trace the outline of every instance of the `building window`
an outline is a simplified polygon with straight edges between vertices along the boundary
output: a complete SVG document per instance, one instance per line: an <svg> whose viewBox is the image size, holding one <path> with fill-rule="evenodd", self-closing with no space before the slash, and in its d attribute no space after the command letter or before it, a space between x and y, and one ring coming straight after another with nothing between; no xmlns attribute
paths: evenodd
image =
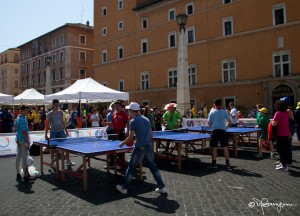
<svg viewBox="0 0 300 216"><path fill-rule="evenodd" d="M64 61L64 52L62 50L59 54L59 61L62 61L60 62Z"/></svg>
<svg viewBox="0 0 300 216"><path fill-rule="evenodd" d="M197 80L196 73L197 75L196 71L196 67L195 66L191 66L188 68L189 80L189 85L192 86L196 85L197 84Z"/></svg>
<svg viewBox="0 0 300 216"><path fill-rule="evenodd" d="M173 9L169 9L168 14L168 20L170 21L175 20L176 15L176 11L175 8L171 8Z"/></svg>
<svg viewBox="0 0 300 216"><path fill-rule="evenodd" d="M223 34L224 36L228 35L232 35L233 33L233 18L231 17L226 17L228 18L223 18Z"/></svg>
<svg viewBox="0 0 300 216"><path fill-rule="evenodd" d="M231 3L232 0L223 0L223 4L227 4Z"/></svg>
<svg viewBox="0 0 300 216"><path fill-rule="evenodd" d="M273 76L276 77L290 76L291 74L291 70L290 63L291 65L290 55L290 51L281 51L283 52L279 52L273 53Z"/></svg>
<svg viewBox="0 0 300 216"><path fill-rule="evenodd" d="M19 87L18 83L18 80L15 80L14 83L14 88L19 88L18 85Z"/></svg>
<svg viewBox="0 0 300 216"><path fill-rule="evenodd" d="M102 36L106 36L107 34L107 27L103 27L105 28L102 28Z"/></svg>
<svg viewBox="0 0 300 216"><path fill-rule="evenodd" d="M86 35L79 35L79 43L85 45L86 45Z"/></svg>
<svg viewBox="0 0 300 216"><path fill-rule="evenodd" d="M38 82L36 83L40 84L41 82L41 73L38 73L37 78L38 76Z"/></svg>
<svg viewBox="0 0 300 216"><path fill-rule="evenodd" d="M222 74L223 76L222 75L223 82L232 82L236 80L236 60L223 60L222 63Z"/></svg>
<svg viewBox="0 0 300 216"><path fill-rule="evenodd" d="M55 48L56 46L56 37L53 37L52 40L52 48Z"/></svg>
<svg viewBox="0 0 300 216"><path fill-rule="evenodd" d="M176 87L177 85L177 70L176 68L174 69L169 69L168 74L168 87Z"/></svg>
<svg viewBox="0 0 300 216"><path fill-rule="evenodd" d="M107 14L107 7L102 7L102 16L106 16Z"/></svg>
<svg viewBox="0 0 300 216"><path fill-rule="evenodd" d="M41 65L41 59L39 57L38 62L38 66L40 69Z"/></svg>
<svg viewBox="0 0 300 216"><path fill-rule="evenodd" d="M286 23L286 18L285 7L285 3L281 3L283 4L274 5L273 8L273 25L278 25Z"/></svg>
<svg viewBox="0 0 300 216"><path fill-rule="evenodd" d="M190 3L186 5L186 14L189 15L193 14L194 12L194 4L192 3Z"/></svg>
<svg viewBox="0 0 300 216"><path fill-rule="evenodd" d="M148 19L146 18L145 17L142 21L142 29L144 29L148 28Z"/></svg>
<svg viewBox="0 0 300 216"><path fill-rule="evenodd" d="M26 70L28 73L29 69L29 63L26 63Z"/></svg>
<svg viewBox="0 0 300 216"><path fill-rule="evenodd" d="M62 33L59 38L59 40L60 46L64 44L64 35Z"/></svg>
<svg viewBox="0 0 300 216"><path fill-rule="evenodd" d="M85 79L86 77L86 70L84 69L80 69L79 79L80 78L81 79Z"/></svg>
<svg viewBox="0 0 300 216"><path fill-rule="evenodd" d="M143 72L145 73L141 73L140 80L141 78L141 90L144 90L149 89L149 73L147 72Z"/></svg>
<svg viewBox="0 0 300 216"><path fill-rule="evenodd" d="M56 70L54 68L52 71L52 81L55 81L56 79Z"/></svg>
<svg viewBox="0 0 300 216"><path fill-rule="evenodd" d="M103 50L102 53L102 63L108 62L107 61L107 50Z"/></svg>
<svg viewBox="0 0 300 216"><path fill-rule="evenodd" d="M43 81L45 84L46 80L46 71L44 71L43 74L43 79L44 77Z"/></svg>
<svg viewBox="0 0 300 216"><path fill-rule="evenodd" d="M56 62L56 54L53 54L52 57L52 63L55 64Z"/></svg>
<svg viewBox="0 0 300 216"><path fill-rule="evenodd" d="M119 21L121 22L118 22L118 30L123 30L123 21Z"/></svg>
<svg viewBox="0 0 300 216"><path fill-rule="evenodd" d="M32 85L35 85L35 74L32 74Z"/></svg>
<svg viewBox="0 0 300 216"><path fill-rule="evenodd" d="M118 59L122 59L124 54L124 51L123 46L119 46L118 49Z"/></svg>
<svg viewBox="0 0 300 216"><path fill-rule="evenodd" d="M175 47L176 45L176 32L170 32L168 35L168 39L169 47Z"/></svg>
<svg viewBox="0 0 300 216"><path fill-rule="evenodd" d="M26 86L29 86L29 76L26 76Z"/></svg>
<svg viewBox="0 0 300 216"><path fill-rule="evenodd" d="M188 28L187 29L187 43L191 43L195 42L195 28L194 27L190 27Z"/></svg>
<svg viewBox="0 0 300 216"><path fill-rule="evenodd" d="M141 42L141 53L143 54L148 52L148 40L147 39L143 39Z"/></svg>
<svg viewBox="0 0 300 216"><path fill-rule="evenodd" d="M21 84L23 88L25 85L24 81L24 77L21 78Z"/></svg>
<svg viewBox="0 0 300 216"><path fill-rule="evenodd" d="M35 61L32 61L32 70L36 69L35 68Z"/></svg>
<svg viewBox="0 0 300 216"><path fill-rule="evenodd" d="M118 0L118 10L119 10L123 9L124 5L123 4L123 0Z"/></svg>
<svg viewBox="0 0 300 216"><path fill-rule="evenodd" d="M124 92L124 80L119 80L118 83L118 90Z"/></svg>
<svg viewBox="0 0 300 216"><path fill-rule="evenodd" d="M86 62L86 52L84 51L80 51L79 54L80 58L79 56L79 59L81 62Z"/></svg>
<svg viewBox="0 0 300 216"><path fill-rule="evenodd" d="M59 69L59 78L60 80L64 80L65 78L64 73L64 69L65 68L61 67Z"/></svg>

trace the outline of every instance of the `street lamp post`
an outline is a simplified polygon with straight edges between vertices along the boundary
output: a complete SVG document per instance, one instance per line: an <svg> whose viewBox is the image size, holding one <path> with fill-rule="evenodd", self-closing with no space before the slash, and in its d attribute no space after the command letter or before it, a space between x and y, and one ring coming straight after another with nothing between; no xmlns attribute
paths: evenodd
<svg viewBox="0 0 300 216"><path fill-rule="evenodd" d="M51 56L47 56L46 59L46 75L45 79L46 77L45 84L45 95L48 95L52 93L51 90L51 76L50 65L52 60Z"/></svg>
<svg viewBox="0 0 300 216"><path fill-rule="evenodd" d="M179 26L179 32L178 49L177 70L177 109L182 115L186 115L188 114L191 107L190 106L190 92L189 83L188 64L187 43L186 39L185 24L186 26L188 16L185 14L178 14L176 17L177 22Z"/></svg>

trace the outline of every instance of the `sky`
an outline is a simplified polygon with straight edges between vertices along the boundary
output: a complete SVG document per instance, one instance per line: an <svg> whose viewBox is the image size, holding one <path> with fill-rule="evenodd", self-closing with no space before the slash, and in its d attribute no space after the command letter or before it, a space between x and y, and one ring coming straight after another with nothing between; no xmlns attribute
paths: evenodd
<svg viewBox="0 0 300 216"><path fill-rule="evenodd" d="M8 49L17 47L29 41L53 30L67 23L85 23L88 19L92 27L94 25L93 12L93 4L94 0L28 0L0 0L0 53Z"/></svg>

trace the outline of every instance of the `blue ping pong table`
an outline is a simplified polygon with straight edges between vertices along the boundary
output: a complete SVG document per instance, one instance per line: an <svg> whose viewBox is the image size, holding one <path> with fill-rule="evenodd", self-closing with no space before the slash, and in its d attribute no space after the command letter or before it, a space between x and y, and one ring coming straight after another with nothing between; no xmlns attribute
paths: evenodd
<svg viewBox="0 0 300 216"><path fill-rule="evenodd" d="M259 140L261 129L262 128L258 128L252 127L254 128L233 127L228 127L225 131L233 136L233 147L235 155L236 158L237 156L237 141L239 137L243 143L244 141L243 136L241 135L246 135L248 138L250 144L251 138L251 134L255 134L255 140L254 140L257 147L258 149L259 144ZM206 126L199 126L197 127L187 127L176 129L178 130L194 132L207 133L212 133L212 127Z"/></svg>
<svg viewBox="0 0 300 216"><path fill-rule="evenodd" d="M47 165L53 168L55 162L56 176L59 179L59 170L61 174L61 180L64 181L65 179L65 173L78 177L83 179L83 188L86 192L88 187L87 178L87 162L89 166L90 158L94 158L100 160L102 160L95 156L103 155L114 154L126 152L132 152L133 146L129 147L125 145L121 148L119 146L120 141L102 140L96 137L77 137L75 138L69 138L57 139L49 140L48 144L48 140L36 141L32 143L38 145L39 145L41 150L40 159L41 174L43 174L43 165ZM82 163L76 171L72 171L65 169L64 153L69 153L77 155L82 157ZM56 157L49 163L44 161L42 150L43 147L49 147L51 154L56 154ZM107 164L107 171L109 173L108 156L106 160ZM61 161L61 171L59 169L59 158ZM115 167L115 174L116 172L116 165Z"/></svg>
<svg viewBox="0 0 300 216"><path fill-rule="evenodd" d="M181 170L181 156L182 146L184 143L185 147L186 159L188 155L189 150L188 149L190 146L194 148L194 142L201 141L203 145L204 140L210 139L210 135L206 134L186 133L178 131L174 132L175 131L154 131L153 134L152 140L156 142L156 152L158 156L158 149L162 141L173 142L176 144L174 148L169 148L169 152L163 156L161 154L160 156L165 158L169 160L173 160L177 161L178 169L179 170ZM178 151L177 152L177 157L175 157L175 158L171 156L174 150Z"/></svg>

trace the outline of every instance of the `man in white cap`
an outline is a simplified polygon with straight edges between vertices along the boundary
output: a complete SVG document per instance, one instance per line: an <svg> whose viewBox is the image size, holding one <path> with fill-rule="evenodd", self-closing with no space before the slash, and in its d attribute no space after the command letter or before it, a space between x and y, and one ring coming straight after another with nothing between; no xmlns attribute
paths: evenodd
<svg viewBox="0 0 300 216"><path fill-rule="evenodd" d="M126 173L125 178L123 185L117 185L116 187L118 191L124 194L127 194L127 190L130 183L134 174L135 174L137 165L145 158L147 161L148 166L152 174L158 185L155 191L161 193L167 193L166 188L162 180L159 170L158 170L154 161L154 157L153 148L151 140L152 136L152 132L149 120L145 116L140 115L139 111L140 109L140 105L132 101L129 106L126 106L130 113L131 118L132 118L129 124L129 130L130 128L129 136L123 141L119 145L120 147L133 141L135 135L136 141Z"/></svg>

